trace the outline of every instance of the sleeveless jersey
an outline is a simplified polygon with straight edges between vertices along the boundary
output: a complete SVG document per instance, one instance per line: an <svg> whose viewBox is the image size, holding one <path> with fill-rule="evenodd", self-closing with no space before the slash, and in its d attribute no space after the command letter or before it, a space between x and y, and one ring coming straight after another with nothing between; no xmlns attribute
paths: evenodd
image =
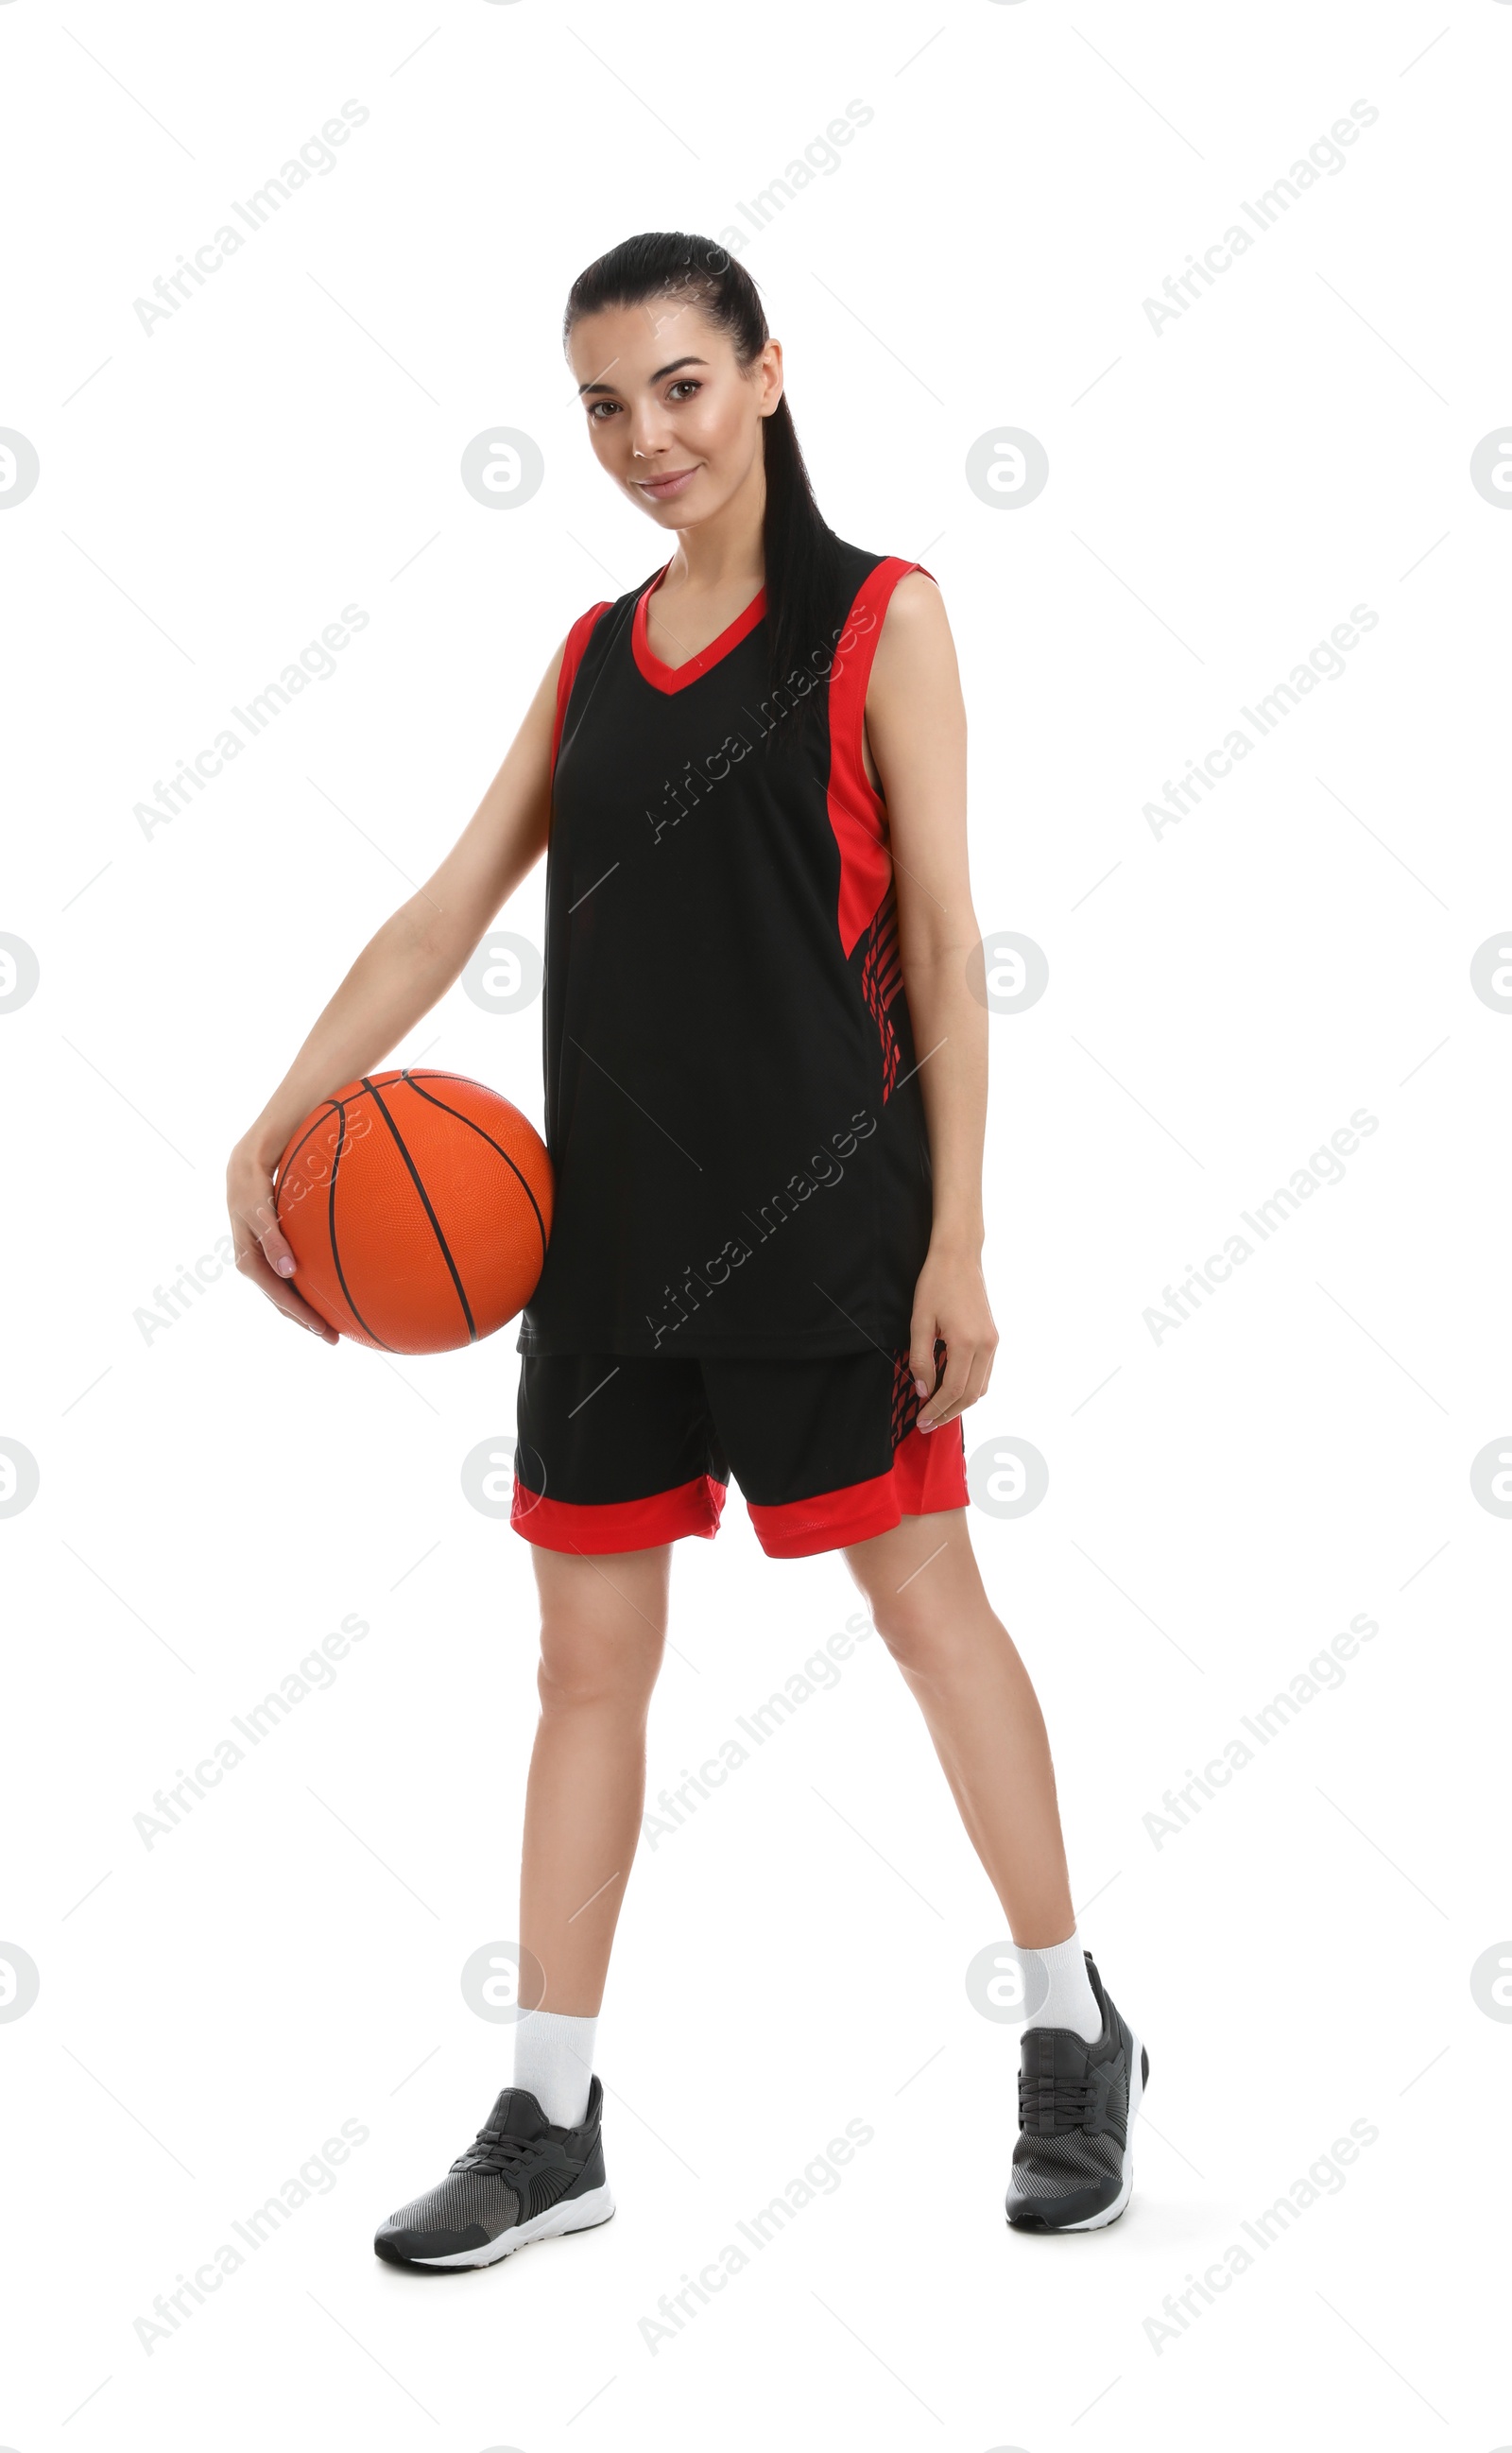
<svg viewBox="0 0 1512 2453"><path fill-rule="evenodd" d="M544 1039L546 1134L555 1180L554 1216L541 1279L522 1317L517 1351L800 1357L904 1346L933 1218L930 1160L916 1053L899 961L896 898L885 805L865 775L862 728L867 682L886 604L899 578L921 566L842 544L834 623L808 661L819 695L803 737L758 755L763 729L784 721L784 703L767 690L765 589L699 656L670 668L649 648L646 603L669 564L636 589L587 610L569 631L558 686L546 896Z"/></svg>

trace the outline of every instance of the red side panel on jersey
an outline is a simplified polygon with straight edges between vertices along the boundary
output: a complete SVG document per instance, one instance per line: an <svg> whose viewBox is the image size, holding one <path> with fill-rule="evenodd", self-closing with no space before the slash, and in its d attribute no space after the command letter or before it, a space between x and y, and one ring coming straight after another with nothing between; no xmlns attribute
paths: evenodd
<svg viewBox="0 0 1512 2453"><path fill-rule="evenodd" d="M568 632L558 679L551 753L551 770L553 776L570 692L585 651L599 618L610 607L607 600L593 607L574 623Z"/></svg>
<svg viewBox="0 0 1512 2453"><path fill-rule="evenodd" d="M886 608L896 584L907 573L918 569L933 579L922 565L897 557L884 557L870 572L858 592L839 642L830 675L828 707L831 760L826 808L842 859L837 919L842 945L846 960L878 910L893 879L884 801L867 780L863 756L863 731L867 686Z"/></svg>

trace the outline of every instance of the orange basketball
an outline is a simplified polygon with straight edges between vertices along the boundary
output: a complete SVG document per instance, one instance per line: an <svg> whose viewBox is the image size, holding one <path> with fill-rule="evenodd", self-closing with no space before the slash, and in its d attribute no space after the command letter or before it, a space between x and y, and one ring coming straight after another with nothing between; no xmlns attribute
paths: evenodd
<svg viewBox="0 0 1512 2453"><path fill-rule="evenodd" d="M452 1349L485 1338L520 1313L539 1281L551 1224L553 1187L547 1150L527 1118L496 1091L453 1072L404 1068L353 1081L323 1102L300 1125L282 1155L275 1179L275 1211L297 1263L293 1287L332 1327L357 1342L390 1351L419 1353Z"/></svg>

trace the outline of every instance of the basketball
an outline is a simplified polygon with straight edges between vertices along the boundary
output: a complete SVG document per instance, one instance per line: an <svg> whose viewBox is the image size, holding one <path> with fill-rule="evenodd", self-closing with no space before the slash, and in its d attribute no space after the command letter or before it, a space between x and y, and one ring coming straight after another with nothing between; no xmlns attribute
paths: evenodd
<svg viewBox="0 0 1512 2453"><path fill-rule="evenodd" d="M274 1210L296 1261L293 1287L333 1328L354 1341L393 1353L440 1352L478 1342L518 1315L540 1278L551 1223L553 1186L547 1150L527 1119L495 1090L453 1072L403 1068L355 1080L320 1103L290 1137L276 1172Z"/></svg>

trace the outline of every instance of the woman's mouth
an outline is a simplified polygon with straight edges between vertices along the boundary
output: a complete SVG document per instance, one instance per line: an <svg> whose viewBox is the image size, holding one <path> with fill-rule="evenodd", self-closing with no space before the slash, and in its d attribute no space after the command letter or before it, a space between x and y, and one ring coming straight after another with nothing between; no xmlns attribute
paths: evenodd
<svg viewBox="0 0 1512 2453"><path fill-rule="evenodd" d="M646 495L658 500L672 499L686 489L701 464L694 465L657 478L633 481Z"/></svg>

